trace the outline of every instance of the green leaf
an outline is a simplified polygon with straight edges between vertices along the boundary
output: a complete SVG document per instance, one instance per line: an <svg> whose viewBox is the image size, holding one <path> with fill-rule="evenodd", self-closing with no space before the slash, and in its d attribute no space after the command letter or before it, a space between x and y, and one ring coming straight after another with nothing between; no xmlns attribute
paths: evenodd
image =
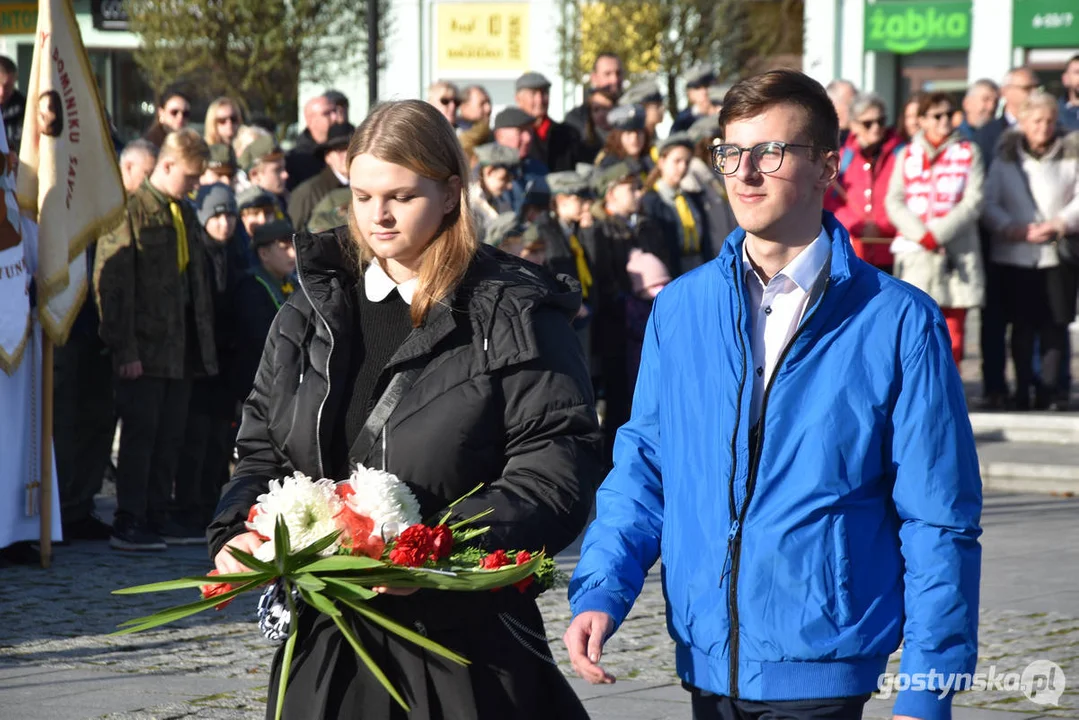
<svg viewBox="0 0 1079 720"><path fill-rule="evenodd" d="M111 594L120 595L131 595L185 589L221 582L232 583L248 581L265 580L269 578L269 574L258 572L246 572L234 574L192 577L188 577L172 580L113 590Z"/></svg>
<svg viewBox="0 0 1079 720"><path fill-rule="evenodd" d="M253 570L268 573L275 577L280 576L279 569L272 563L265 562L258 559L246 552L230 546L225 547L235 559Z"/></svg>
<svg viewBox="0 0 1079 720"><path fill-rule="evenodd" d="M160 626L198 613L211 608L244 592L257 588L262 583L255 581L246 584L218 596L183 605L173 607L148 616L126 621L120 624L121 630L114 631L111 635L125 635Z"/></svg>
<svg viewBox="0 0 1079 720"><path fill-rule="evenodd" d="M308 559L314 557L331 546L341 535L340 529L335 531L316 541L302 550L294 554L293 558L302 559Z"/></svg>
<svg viewBox="0 0 1079 720"><path fill-rule="evenodd" d="M297 586L308 591L317 592L323 590L326 585L322 580L308 573L303 573L291 579Z"/></svg>
<svg viewBox="0 0 1079 720"><path fill-rule="evenodd" d="M289 606L291 619L289 633L284 649L278 688L275 718L280 720L282 715L285 694L287 689L288 678L290 673L292 660L298 632L298 612L292 596L290 585L286 580L284 587L285 593Z"/></svg>
<svg viewBox="0 0 1079 720"><path fill-rule="evenodd" d="M447 507L447 511L443 517L436 525L445 524L452 514L453 508L469 497L475 494L485 487L486 483L480 483L463 495L452 502Z"/></svg>
<svg viewBox="0 0 1079 720"><path fill-rule="evenodd" d="M341 612L334 604L334 603L322 594L304 589L303 587L299 587L300 595L307 603L320 612L334 618L340 617Z"/></svg>
<svg viewBox="0 0 1079 720"><path fill-rule="evenodd" d="M333 617L334 622L369 670L379 681L391 696L406 712L410 712L410 708L368 653L354 633L348 623L344 621L342 617Z"/></svg>
<svg viewBox="0 0 1079 720"><path fill-rule="evenodd" d="M323 582L333 590L351 595L361 601L368 600L378 596L378 594L364 586L342 579L337 578L330 576L325 576L321 578ZM327 594L332 594L331 590L327 590Z"/></svg>
<svg viewBox="0 0 1079 720"><path fill-rule="evenodd" d="M398 623L361 602L356 602L346 597L337 596L338 600L348 607L389 631L417 645L430 652L462 665L471 664L467 659L442 645ZM337 592L331 587L326 592L332 596Z"/></svg>
<svg viewBox="0 0 1079 720"><path fill-rule="evenodd" d="M314 573L352 571L358 571L376 568L383 568L392 567L381 561L363 556L337 555L323 558L304 566L305 572Z"/></svg>
<svg viewBox="0 0 1079 720"><path fill-rule="evenodd" d="M276 520L274 540L275 558L276 563L282 574L288 574L287 562L290 549L290 538L287 525L283 517L279 515Z"/></svg>
<svg viewBox="0 0 1079 720"><path fill-rule="evenodd" d="M468 525L472 524L485 517L493 513L493 509L489 508L488 509L476 514L471 517L456 523L450 526L451 531L455 531Z"/></svg>

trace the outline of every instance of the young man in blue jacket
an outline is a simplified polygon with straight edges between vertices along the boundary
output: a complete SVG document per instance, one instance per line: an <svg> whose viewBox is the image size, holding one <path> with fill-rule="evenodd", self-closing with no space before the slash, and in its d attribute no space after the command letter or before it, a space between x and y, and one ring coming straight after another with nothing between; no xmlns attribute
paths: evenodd
<svg viewBox="0 0 1079 720"><path fill-rule="evenodd" d="M652 564L660 557L678 674L691 692L694 719L793 718L858 718L891 653L903 643L901 672L911 674L914 688L897 695L895 718L948 719L952 696L945 686L952 674L974 672L977 648L981 491L974 441L944 319L930 297L856 259L844 227L822 209L824 192L837 174L838 120L823 87L800 72L774 71L740 82L728 94L718 121L723 139L713 150L713 166L724 178L739 228L727 238L719 257L671 284L657 297L648 326L631 418L616 436L613 470L597 494L597 518L588 530L569 592L574 619L564 639L577 672L592 682L614 682L599 664L604 642L625 619Z"/></svg>

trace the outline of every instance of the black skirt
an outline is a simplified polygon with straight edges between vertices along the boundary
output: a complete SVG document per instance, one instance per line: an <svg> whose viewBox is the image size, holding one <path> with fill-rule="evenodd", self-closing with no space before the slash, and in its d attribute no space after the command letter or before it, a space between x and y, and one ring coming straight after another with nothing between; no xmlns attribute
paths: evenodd
<svg viewBox="0 0 1079 720"><path fill-rule="evenodd" d="M418 720L587 719L587 712L552 659L540 613L534 599L510 587L494 593L469 593L422 591L406 597L380 597L370 606L469 659L466 667L432 654L350 612L345 615L359 639L412 709L406 714L361 661L331 619L306 606L300 609L297 641L282 716L286 720L338 719L387 720ZM283 646L273 660L266 719L274 718Z"/></svg>

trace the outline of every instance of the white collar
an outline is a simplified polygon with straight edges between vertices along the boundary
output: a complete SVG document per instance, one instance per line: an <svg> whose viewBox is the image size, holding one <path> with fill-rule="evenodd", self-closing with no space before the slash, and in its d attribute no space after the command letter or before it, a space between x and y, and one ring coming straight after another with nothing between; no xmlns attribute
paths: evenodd
<svg viewBox="0 0 1079 720"><path fill-rule="evenodd" d="M333 174L342 186L349 186L349 179L345 176L339 173L332 167L327 164L327 165Z"/></svg>
<svg viewBox="0 0 1079 720"><path fill-rule="evenodd" d="M809 292L823 269L827 261L830 248L829 237L822 225L820 233L810 244L784 267L776 276L782 276L792 281L804 292ZM759 278L749 260L747 249L748 237L743 243L743 261L747 273L752 273Z"/></svg>
<svg viewBox="0 0 1079 720"><path fill-rule="evenodd" d="M364 288L367 299L372 302L380 302L385 300L395 289L406 304L411 305L414 293L418 283L418 278L413 278L402 283L398 284L389 276L381 266L378 260L371 260L364 274Z"/></svg>

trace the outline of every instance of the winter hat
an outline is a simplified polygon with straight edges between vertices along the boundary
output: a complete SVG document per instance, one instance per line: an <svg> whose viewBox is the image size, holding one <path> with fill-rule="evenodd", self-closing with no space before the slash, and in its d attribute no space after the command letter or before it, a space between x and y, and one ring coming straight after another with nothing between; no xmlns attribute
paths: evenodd
<svg viewBox="0 0 1079 720"><path fill-rule="evenodd" d="M230 187L222 183L216 183L200 187L195 199L195 204L199 222L204 227L209 220L219 214L225 213L233 215L237 214L236 198Z"/></svg>
<svg viewBox="0 0 1079 720"><path fill-rule="evenodd" d="M662 288L671 281L670 274L665 264L655 255L635 248L630 251L629 258L626 268L630 279L634 295L639 296L646 292L654 298Z"/></svg>

